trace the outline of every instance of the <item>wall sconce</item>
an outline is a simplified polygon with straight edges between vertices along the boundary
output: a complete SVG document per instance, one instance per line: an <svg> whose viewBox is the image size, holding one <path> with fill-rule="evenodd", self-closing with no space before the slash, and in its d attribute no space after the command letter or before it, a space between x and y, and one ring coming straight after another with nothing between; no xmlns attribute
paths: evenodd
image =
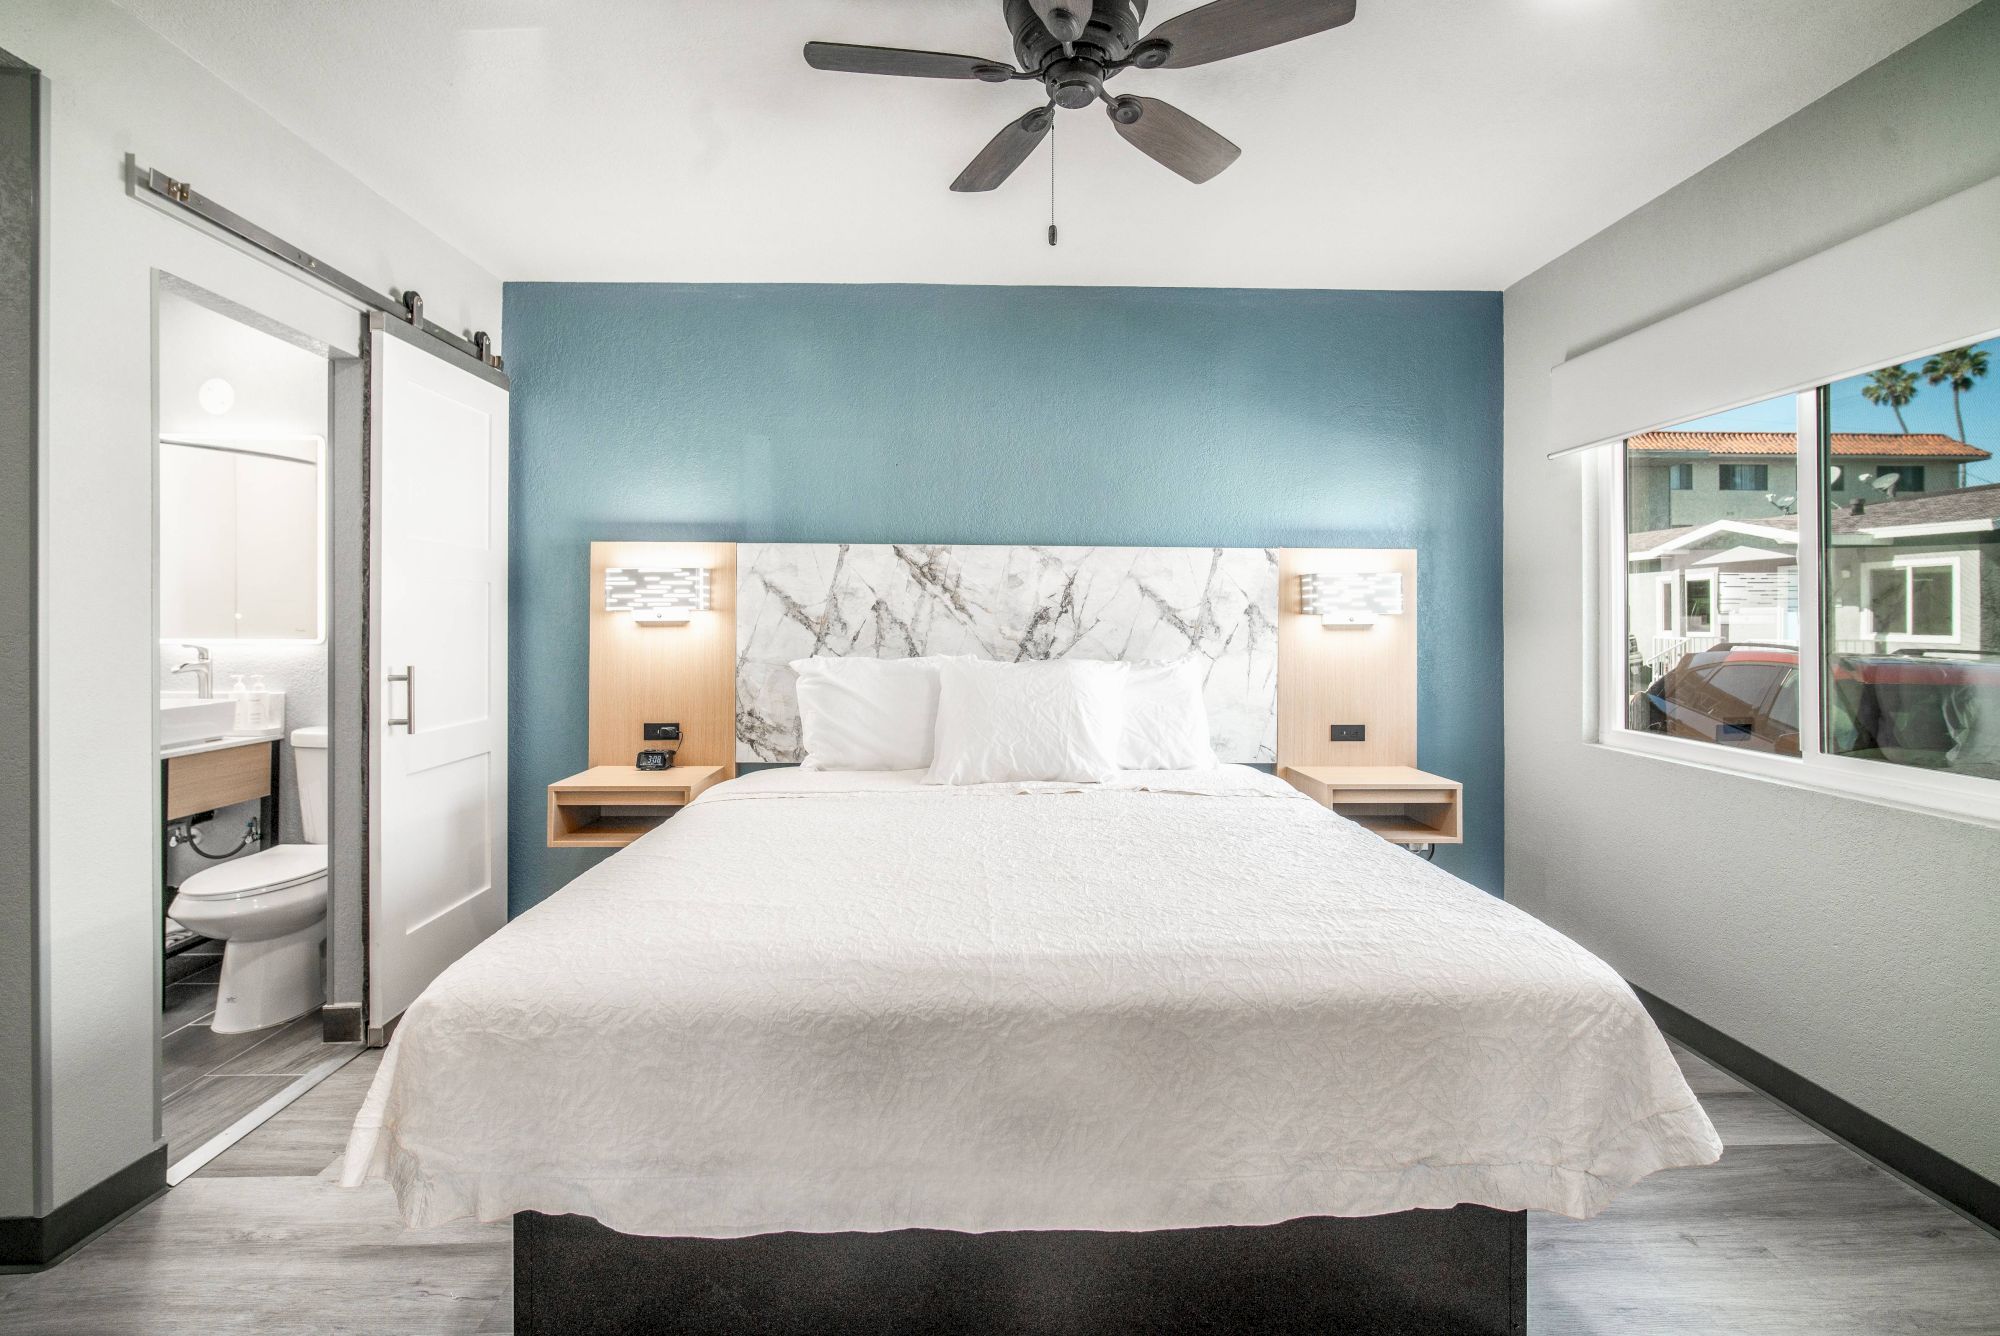
<svg viewBox="0 0 2000 1336"><path fill-rule="evenodd" d="M1342 572L1300 575L1301 608L1304 614L1318 616L1325 627L1364 627L1374 625L1381 615L1402 615L1404 611L1403 578L1400 572Z"/></svg>
<svg viewBox="0 0 2000 1336"><path fill-rule="evenodd" d="M689 622L693 613L710 609L710 576L707 568L684 568L660 570L635 568L607 568L604 577L606 611L629 613L635 622L642 625L683 625Z"/></svg>

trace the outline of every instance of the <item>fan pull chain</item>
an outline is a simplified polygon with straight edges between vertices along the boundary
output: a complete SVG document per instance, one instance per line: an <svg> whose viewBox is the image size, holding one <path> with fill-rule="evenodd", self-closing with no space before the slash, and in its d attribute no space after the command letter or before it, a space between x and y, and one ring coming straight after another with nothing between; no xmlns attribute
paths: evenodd
<svg viewBox="0 0 2000 1336"><path fill-rule="evenodd" d="M1056 119L1052 112L1049 137L1050 151L1050 223L1048 229L1048 243L1052 248L1058 244L1058 230L1056 222L1056 134L1055 123Z"/></svg>

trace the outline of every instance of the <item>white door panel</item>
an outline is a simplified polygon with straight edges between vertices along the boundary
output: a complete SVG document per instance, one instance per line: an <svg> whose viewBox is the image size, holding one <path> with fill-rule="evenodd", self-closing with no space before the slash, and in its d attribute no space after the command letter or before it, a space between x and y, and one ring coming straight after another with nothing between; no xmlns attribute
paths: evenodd
<svg viewBox="0 0 2000 1336"><path fill-rule="evenodd" d="M386 331L375 334L373 466L379 489L374 517L378 562L371 574L375 618L371 806L375 832L370 881L370 1028L379 1031L400 1014L436 975L502 925L506 917L507 390Z"/></svg>

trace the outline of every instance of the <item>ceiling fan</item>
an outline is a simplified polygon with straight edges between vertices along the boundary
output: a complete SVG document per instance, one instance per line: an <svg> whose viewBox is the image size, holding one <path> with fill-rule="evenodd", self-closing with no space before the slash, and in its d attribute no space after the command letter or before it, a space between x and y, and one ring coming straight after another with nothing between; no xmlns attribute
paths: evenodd
<svg viewBox="0 0 2000 1336"><path fill-rule="evenodd" d="M1195 184L1209 181L1237 159L1241 148L1196 119L1160 99L1108 93L1105 83L1127 69L1188 68L1267 48L1340 26L1354 19L1357 0L1216 0L1168 20L1141 39L1146 0L1001 0L1020 68L995 60L926 51L814 41L803 48L807 63L820 70L910 77L977 80L997 84L1028 79L1042 83L1050 99L1004 127L951 184L954 192L990 191L1004 182L1051 130L1056 109L1079 109L1101 100L1118 133L1141 151Z"/></svg>

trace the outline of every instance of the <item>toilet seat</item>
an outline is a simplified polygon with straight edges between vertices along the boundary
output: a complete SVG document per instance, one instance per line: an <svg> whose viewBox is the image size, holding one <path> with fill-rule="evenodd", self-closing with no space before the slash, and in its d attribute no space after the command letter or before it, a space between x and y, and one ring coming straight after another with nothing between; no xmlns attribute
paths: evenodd
<svg viewBox="0 0 2000 1336"><path fill-rule="evenodd" d="M177 890L180 896L203 901L230 900L265 894L324 877L327 871L327 846L300 844L282 844L204 870L187 879Z"/></svg>

